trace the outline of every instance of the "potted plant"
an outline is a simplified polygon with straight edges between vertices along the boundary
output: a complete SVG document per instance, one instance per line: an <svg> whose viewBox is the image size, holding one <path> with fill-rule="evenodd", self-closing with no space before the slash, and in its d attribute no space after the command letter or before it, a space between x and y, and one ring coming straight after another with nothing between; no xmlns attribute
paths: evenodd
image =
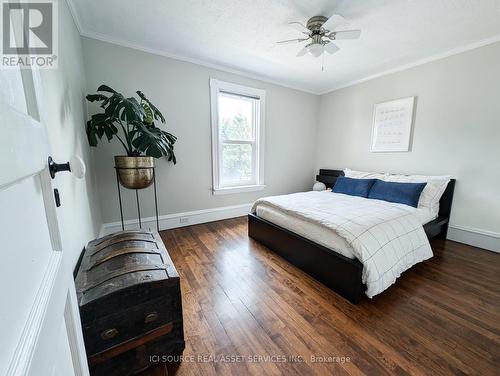
<svg viewBox="0 0 500 376"><path fill-rule="evenodd" d="M176 162L174 151L174 145L177 139L174 135L162 130L155 125L155 120L165 124L165 119L161 112L151 103L141 91L136 91L140 101L133 97L127 98L110 87L102 84L97 90L97 94L90 94L85 97L90 102L99 102L103 112L92 115L86 126L86 132L90 146L96 146L105 134L108 142L116 137L125 149L126 155L119 155L114 157L119 180L124 187L132 189L139 189L147 187L153 182L153 176L154 158L167 157L168 161Z"/></svg>

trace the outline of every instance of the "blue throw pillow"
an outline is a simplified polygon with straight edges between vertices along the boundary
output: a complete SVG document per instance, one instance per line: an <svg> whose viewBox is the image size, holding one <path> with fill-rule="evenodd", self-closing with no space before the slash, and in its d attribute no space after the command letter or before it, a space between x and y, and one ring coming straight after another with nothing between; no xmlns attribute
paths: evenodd
<svg viewBox="0 0 500 376"><path fill-rule="evenodd" d="M371 187L375 183L376 179L358 179L339 176L336 181L335 185L332 189L333 192L338 193L354 196L357 196L367 198Z"/></svg>
<svg viewBox="0 0 500 376"><path fill-rule="evenodd" d="M368 198L381 200L408 205L417 208L420 196L427 183L414 183L392 182L388 182L377 179L371 187Z"/></svg>

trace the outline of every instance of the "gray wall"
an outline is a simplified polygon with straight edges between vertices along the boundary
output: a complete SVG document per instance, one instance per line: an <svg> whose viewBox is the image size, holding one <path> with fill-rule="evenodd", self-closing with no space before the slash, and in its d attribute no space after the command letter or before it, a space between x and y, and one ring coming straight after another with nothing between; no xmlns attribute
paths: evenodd
<svg viewBox="0 0 500 376"><path fill-rule="evenodd" d="M163 159L156 162L159 193L159 211L161 215L233 205L251 203L258 197L310 189L314 181L315 142L319 97L314 95L168 58L90 39L83 37L83 42L88 92L94 92L100 84L105 83L129 96L134 94L136 90L142 90L166 116L168 130L177 136L176 153L178 163L174 166ZM214 196L211 191L212 183L209 84L210 77L266 90L265 159L265 183L267 187L264 191ZM124 154L118 143L109 144L105 141L92 151L96 159L96 168L101 209L104 222L119 221L119 214L113 155ZM125 198L125 218L136 218L134 191L126 191ZM155 212L148 192L141 191L144 216L152 216ZM92 105L88 107L90 115L99 109Z"/></svg>
<svg viewBox="0 0 500 376"><path fill-rule="evenodd" d="M160 210L160 215L249 203L261 196L286 193L310 189L317 168L349 168L400 173L451 174L458 180L451 221L454 226L467 230L477 230L495 235L500 232L500 200L498 187L500 183L500 69L500 43L480 48L319 96L309 94L176 60L90 39L82 38L88 91L93 93L99 84L106 83L128 95L142 89L167 116L168 130L180 137L175 149L179 161L176 167L163 160L157 161ZM266 191L218 196L212 196L209 91L209 81L211 77L265 89L267 96L265 164ZM373 107L375 103L407 96L417 96L412 151L408 153L369 153ZM105 142L93 151L103 223L120 220L112 156L123 153L118 144ZM135 218L135 198L133 192L127 191L124 197L126 218ZM153 206L148 192L142 192L145 217L153 215ZM88 106L89 114L97 111L96 106Z"/></svg>
<svg viewBox="0 0 500 376"><path fill-rule="evenodd" d="M53 182L53 186L59 190L63 206L57 209L64 252L70 253L70 261L73 266L86 243L97 235L101 224L99 205L95 188L96 182L93 173L89 147L86 138L84 128L86 113L84 98L86 87L84 71L81 39L65 1L59 1L59 44L58 69L50 70L40 70L43 94L41 106L41 111L42 120L47 127L52 154L56 162L66 162L74 154L81 156L85 161L87 168L87 174L83 180L77 180L69 173L59 173Z"/></svg>
<svg viewBox="0 0 500 376"><path fill-rule="evenodd" d="M317 168L345 168L403 173L440 174L452 174L457 180L451 223L459 227L500 234L500 43L490 45L343 89L321 96L319 123L317 137ZM406 153L369 153L373 108L375 103L408 96L417 96L412 152Z"/></svg>

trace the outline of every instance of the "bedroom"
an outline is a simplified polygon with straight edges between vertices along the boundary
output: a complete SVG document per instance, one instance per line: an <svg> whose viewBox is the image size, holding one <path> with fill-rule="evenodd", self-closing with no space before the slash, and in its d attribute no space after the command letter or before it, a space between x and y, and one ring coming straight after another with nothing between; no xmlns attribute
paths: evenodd
<svg viewBox="0 0 500 376"><path fill-rule="evenodd" d="M43 0L52 7L16 8L16 2L4 2L2 13L10 12L12 30L2 26L3 46L16 42L16 26L29 19L27 28L53 50L49 53L2 49L0 109L6 146L1 152L2 251L0 325L0 375L253 374L497 374L500 367L500 104L500 3L492 0L382 1L273 0L151 1ZM34 67L6 66L32 55L41 56ZM51 25L50 44L38 23ZM135 176L145 189L126 189Z"/></svg>

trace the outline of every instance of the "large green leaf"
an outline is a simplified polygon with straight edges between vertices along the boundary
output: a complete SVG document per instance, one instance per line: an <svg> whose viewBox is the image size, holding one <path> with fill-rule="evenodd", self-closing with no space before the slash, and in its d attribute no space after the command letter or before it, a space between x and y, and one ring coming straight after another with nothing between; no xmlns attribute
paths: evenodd
<svg viewBox="0 0 500 376"><path fill-rule="evenodd" d="M86 132L90 146L96 146L105 135L109 142L115 135L124 147L128 155L146 155L158 158L165 156L170 161L176 162L173 146L178 139L173 135L156 127L154 121L159 120L165 124L165 119L163 115L146 97L140 90L136 92L140 98L140 102L134 97L127 98L107 85L100 85L97 91L111 93L107 96L100 93L86 95L88 102L101 102L99 106L105 110L101 113L94 114L86 124ZM119 128L123 133L123 137L118 136Z"/></svg>
<svg viewBox="0 0 500 376"><path fill-rule="evenodd" d="M143 121L146 125L153 125L153 112L151 108L151 107L148 106L147 103L142 103L142 106L144 110L145 114Z"/></svg>
<svg viewBox="0 0 500 376"><path fill-rule="evenodd" d="M102 94L90 94L86 96L86 99L90 102L92 102L104 100L108 99L108 97Z"/></svg>
<svg viewBox="0 0 500 376"><path fill-rule="evenodd" d="M129 123L133 123L137 121L142 122L146 114L143 108L135 98L131 97L122 100L119 104L118 108L119 112L119 117L120 119Z"/></svg>
<svg viewBox="0 0 500 376"><path fill-rule="evenodd" d="M110 96L107 105L105 109L105 113L108 117L123 121L130 123L143 120L145 115L144 109L142 107L134 97L124 98L122 94L117 93Z"/></svg>
<svg viewBox="0 0 500 376"><path fill-rule="evenodd" d="M111 93L118 93L115 90L108 86L103 84L98 87L97 91L103 91Z"/></svg>
<svg viewBox="0 0 500 376"><path fill-rule="evenodd" d="M133 146L146 155L156 158L160 158L164 156L175 164L176 160L174 152L174 143L176 142L177 138L171 134L156 127L146 125L142 123L137 123L134 132Z"/></svg>
<svg viewBox="0 0 500 376"><path fill-rule="evenodd" d="M100 113L92 115L86 126L86 131L89 143L92 146L97 146L98 142L105 134L109 142L113 137L114 135L118 133L118 129L113 123L113 119L108 118L105 114Z"/></svg>
<svg viewBox="0 0 500 376"><path fill-rule="evenodd" d="M147 98L141 91L138 91L136 92L141 99L142 100L147 103L147 104L151 109L154 115L154 119L158 120L158 119L163 123L165 123L165 119L163 115Z"/></svg>

